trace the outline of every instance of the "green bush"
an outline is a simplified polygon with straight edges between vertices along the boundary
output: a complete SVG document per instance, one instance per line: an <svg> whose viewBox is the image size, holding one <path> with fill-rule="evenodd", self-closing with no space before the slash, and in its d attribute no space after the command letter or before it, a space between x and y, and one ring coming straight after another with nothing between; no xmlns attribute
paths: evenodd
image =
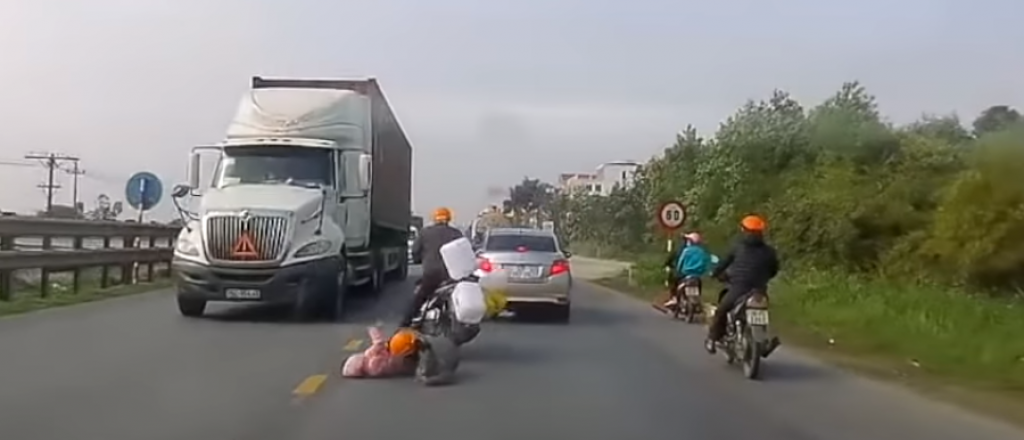
<svg viewBox="0 0 1024 440"><path fill-rule="evenodd" d="M634 259L633 281L650 292L661 289L665 236L656 232L655 211L664 200L680 200L688 205L687 230L700 230L712 251L723 252L737 233L739 219L750 213L763 214L769 222L768 239L777 247L783 260L781 276L772 286L774 322L789 337L827 346L868 359L878 355L901 373L925 372L971 384L992 385L1024 395L1024 323L1020 298L1024 278L1024 136L1020 113L1005 106L992 106L976 119L970 133L955 116L927 117L903 127L887 122L878 112L875 99L856 83L847 83L829 99L808 111L780 90L763 102L750 102L726 120L712 137L702 137L689 126L669 149L643 166L634 185L603 197L562 196L553 202L560 234L582 254L598 249L602 256L624 256Z"/></svg>
<svg viewBox="0 0 1024 440"><path fill-rule="evenodd" d="M748 103L723 122L713 137L701 137L691 126L683 131L673 146L643 166L634 185L603 197L563 196L552 202L560 234L580 252L600 251L601 255L619 257L658 253L664 248L664 238L653 223L657 205L675 198L688 204L688 228L702 231L713 249L722 250L735 235L739 218L751 212L765 215L769 222L769 239L778 247L788 272L811 269L877 276L908 282L940 283L1004 293L1017 291L1024 278L1024 183L1017 173L1024 169L1024 132L1018 112L998 106L984 112L974 124L975 134L969 133L955 116L927 116L908 126L894 126L879 114L875 100L859 83L847 83L832 97L808 111L784 92L776 91L765 101Z"/></svg>

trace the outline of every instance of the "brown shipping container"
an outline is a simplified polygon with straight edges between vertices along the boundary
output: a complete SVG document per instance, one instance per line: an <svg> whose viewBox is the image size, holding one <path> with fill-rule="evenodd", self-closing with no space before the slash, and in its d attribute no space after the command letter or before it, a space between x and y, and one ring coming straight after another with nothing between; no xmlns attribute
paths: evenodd
<svg viewBox="0 0 1024 440"><path fill-rule="evenodd" d="M412 156L411 145L389 105L376 79L353 80L271 79L252 77L252 88L306 88L351 90L369 97L371 102L372 146L373 163L372 168L371 217L374 226L405 232L409 229L411 217L411 186Z"/></svg>

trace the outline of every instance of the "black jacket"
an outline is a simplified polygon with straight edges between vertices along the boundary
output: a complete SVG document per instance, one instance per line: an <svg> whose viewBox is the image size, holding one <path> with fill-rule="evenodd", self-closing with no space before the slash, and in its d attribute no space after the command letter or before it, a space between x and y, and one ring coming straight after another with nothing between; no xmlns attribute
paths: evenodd
<svg viewBox="0 0 1024 440"><path fill-rule="evenodd" d="M448 274L440 254L440 248L444 245L452 241L463 237L463 234L457 229L445 224L434 224L421 229L419 235L413 243L412 254L415 262L421 262L424 275L444 275L447 280Z"/></svg>
<svg viewBox="0 0 1024 440"><path fill-rule="evenodd" d="M767 244L760 235L750 234L745 234L735 244L731 251L720 261L713 271L712 276L718 278L724 271L727 275L729 284L753 288L766 288L769 281L777 275L780 265L776 251L773 247Z"/></svg>

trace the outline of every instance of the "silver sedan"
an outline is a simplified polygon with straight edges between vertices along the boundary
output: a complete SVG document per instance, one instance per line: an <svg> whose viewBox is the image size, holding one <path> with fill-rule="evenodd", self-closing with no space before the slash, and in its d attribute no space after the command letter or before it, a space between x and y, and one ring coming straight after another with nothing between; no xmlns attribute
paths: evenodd
<svg viewBox="0 0 1024 440"><path fill-rule="evenodd" d="M495 228L488 231L478 252L478 264L481 272L485 274L498 270L505 270L508 278L508 303L512 306L523 303L542 305L555 309L558 321L568 321L570 315L572 276L568 259L570 254L560 248L558 241L551 231L532 229L508 228Z"/></svg>

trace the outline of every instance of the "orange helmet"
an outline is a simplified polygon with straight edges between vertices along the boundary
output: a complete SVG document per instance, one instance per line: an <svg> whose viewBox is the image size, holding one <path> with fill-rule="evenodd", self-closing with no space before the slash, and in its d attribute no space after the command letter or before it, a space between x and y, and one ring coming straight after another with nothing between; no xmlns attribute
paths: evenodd
<svg viewBox="0 0 1024 440"><path fill-rule="evenodd" d="M764 219L759 216L755 215L748 215L741 220L741 225L742 229L752 232L763 232L767 225Z"/></svg>
<svg viewBox="0 0 1024 440"><path fill-rule="evenodd" d="M396 356L407 356L413 353L416 348L417 338L416 334L411 330L403 329L396 332L388 341L388 348L391 355Z"/></svg>
<svg viewBox="0 0 1024 440"><path fill-rule="evenodd" d="M435 210L433 216L435 222L442 223L446 223L452 221L452 212L448 208L444 207L440 207Z"/></svg>

